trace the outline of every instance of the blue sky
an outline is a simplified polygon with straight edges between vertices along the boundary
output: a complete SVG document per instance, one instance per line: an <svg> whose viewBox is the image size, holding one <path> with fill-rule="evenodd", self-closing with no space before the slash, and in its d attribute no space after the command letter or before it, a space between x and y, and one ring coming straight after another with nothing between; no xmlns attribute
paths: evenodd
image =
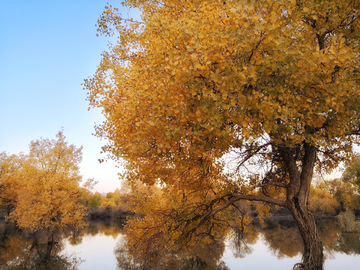
<svg viewBox="0 0 360 270"><path fill-rule="evenodd" d="M86 92L81 85L84 79L94 74L96 68L100 61L102 51L106 50L109 38L103 37L96 37L96 29L95 24L108 2L125 14L128 10L121 9L120 2L102 0L50 1L0 0L0 152L5 151L11 153L28 152L28 145L30 141L41 137L46 138L55 138L56 133L63 127L65 135L70 143L78 146L83 145L83 161L81 165L81 172L84 180L93 177L100 182L94 189L103 192L112 191L119 187L121 182L117 174L119 170L111 160L100 165L97 159L101 158L100 149L105 142L91 135L94 131L94 122L99 123L104 120L99 110L87 110Z"/></svg>

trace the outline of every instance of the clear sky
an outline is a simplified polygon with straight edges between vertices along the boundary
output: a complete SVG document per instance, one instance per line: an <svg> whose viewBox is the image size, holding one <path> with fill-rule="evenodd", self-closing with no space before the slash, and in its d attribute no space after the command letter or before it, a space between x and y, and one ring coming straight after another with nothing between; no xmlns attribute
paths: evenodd
<svg viewBox="0 0 360 270"><path fill-rule="evenodd" d="M63 127L65 135L70 143L78 146L83 145L83 160L81 164L81 172L84 180L94 177L99 182L94 189L101 192L113 191L122 184L117 174L120 170L115 167L115 163L111 161L99 164L98 159L102 157L100 153L104 141L92 136L94 129L94 122L98 123L102 122L103 118L99 110L87 110L86 92L81 85L84 79L94 74L95 70L101 59L101 52L107 49L108 37L96 37L96 23L108 2L119 8L121 12L128 12L121 9L120 1L92 0L61 1L37 0L0 0L0 152L4 151L14 154L21 152L28 152L28 145L30 141L41 137L53 139L58 131Z"/></svg>

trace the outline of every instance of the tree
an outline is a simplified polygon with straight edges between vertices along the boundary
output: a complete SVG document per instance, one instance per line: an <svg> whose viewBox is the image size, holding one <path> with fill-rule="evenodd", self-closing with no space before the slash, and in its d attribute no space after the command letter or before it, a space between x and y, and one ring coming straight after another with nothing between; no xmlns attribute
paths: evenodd
<svg viewBox="0 0 360 270"><path fill-rule="evenodd" d="M47 269L60 270L77 270L79 265L84 261L80 258L74 255L61 254L60 252L64 247L60 241L52 248L53 243L46 241L38 235L26 235L26 233L17 232L16 234L10 234L5 241L0 244L0 265L1 269L6 270L29 269L34 269L43 270ZM64 239L61 235L59 239Z"/></svg>
<svg viewBox="0 0 360 270"><path fill-rule="evenodd" d="M311 186L310 189L308 203L309 201L309 209L312 213L319 214L335 214L339 209L340 211L340 202L338 202L334 196L325 190L323 190L320 188Z"/></svg>
<svg viewBox="0 0 360 270"><path fill-rule="evenodd" d="M20 228L28 228L33 231L40 229L45 229L51 232L60 228L70 226L74 228L78 228L84 225L85 206L81 205L80 202L83 197L84 189L79 186L81 180L78 165L82 158L82 147L78 148L74 145L69 145L62 131L56 135L57 140L41 139L30 142L30 152L23 163L21 169L17 171L15 186L17 193L14 204L14 208L11 212L8 218L16 222Z"/></svg>
<svg viewBox="0 0 360 270"><path fill-rule="evenodd" d="M82 185L83 189L83 199L81 200L81 204L87 207L91 207L89 208L93 207L88 204L90 204L90 200L93 196L93 195L92 191L94 187L98 182L97 180L96 182L94 178L90 178L85 181L86 182Z"/></svg>
<svg viewBox="0 0 360 270"><path fill-rule="evenodd" d="M356 188L359 193L360 189L360 159L358 156L354 161L349 164L348 165L345 169L345 170L342 176L342 180L352 186L356 187Z"/></svg>
<svg viewBox="0 0 360 270"><path fill-rule="evenodd" d="M345 179L346 171L341 179L337 179L329 181L325 181L318 186L321 190L329 192L336 200L341 205L341 211L344 211L348 209L353 209L351 210L359 209L360 205L360 196L358 195L356 185L354 185L352 181L349 181Z"/></svg>
<svg viewBox="0 0 360 270"><path fill-rule="evenodd" d="M102 197L100 203L100 208L102 208L108 210L113 210L116 206L116 204L114 198L110 198L106 196L107 197Z"/></svg>
<svg viewBox="0 0 360 270"><path fill-rule="evenodd" d="M106 7L98 22L98 31L106 35L119 34L119 41L103 54L102 61L93 77L85 81L90 106L102 108L106 121L97 127L97 135L110 141L103 149L128 163L128 179L139 180L149 184L157 183L179 200L198 192L197 201L192 206L185 203L164 205L163 217L177 224L181 219L184 225L163 227L169 239L183 241L207 227L212 228L207 234L210 238L216 229L226 226L224 210L234 208L233 203L240 200L258 201L288 208L292 213L304 242L303 262L296 267L311 269L323 269L323 246L318 235L314 219L307 206L309 192L314 170L329 173L342 161L352 158L352 144L359 141L360 128L359 111L359 63L360 7L358 1L314 1L289 0L271 1L180 1L176 0L148 1L129 0L122 4L141 10L141 21L122 18L117 8ZM251 193L260 189L260 195Z"/></svg>
<svg viewBox="0 0 360 270"><path fill-rule="evenodd" d="M19 174L23 165L26 156L22 154L16 155L10 155L4 152L0 153L0 208L4 209L8 215L15 206L18 195L18 188L21 184L20 180L20 176Z"/></svg>
<svg viewBox="0 0 360 270"><path fill-rule="evenodd" d="M96 193L92 195L89 201L89 207L92 208L98 208L100 206L102 197L100 193L96 192Z"/></svg>

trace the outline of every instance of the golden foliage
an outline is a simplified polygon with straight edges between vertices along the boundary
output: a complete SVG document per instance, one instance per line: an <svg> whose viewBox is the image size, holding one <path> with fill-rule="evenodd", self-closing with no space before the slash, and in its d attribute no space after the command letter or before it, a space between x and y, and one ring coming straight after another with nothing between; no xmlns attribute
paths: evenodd
<svg viewBox="0 0 360 270"><path fill-rule="evenodd" d="M100 203L100 208L103 208L109 210L113 209L116 205L114 198L112 198L102 197Z"/></svg>
<svg viewBox="0 0 360 270"><path fill-rule="evenodd" d="M97 127L97 135L110 141L103 149L116 158L125 160L128 169L125 175L130 182L140 181L148 185L156 184L162 189L161 195L140 194L139 212L147 215L131 222L135 229L129 234L131 247L154 254L174 244L176 239L188 239L195 235L204 235L203 242L232 226L234 202L243 199L255 200L287 207L293 212L302 211L294 216L302 226L303 237L317 241L318 245L310 245L308 250L317 248L317 268L322 262L322 246L306 205L314 168L330 173L341 161L351 157L353 142L360 142L355 135L360 135L360 102L359 65L360 7L358 1L299 1L293 0L267 1L183 1L173 0L153 1L129 0L122 3L130 8L137 8L141 13L141 21L123 18L116 8L107 7L98 21L98 32L107 35L117 34L120 38L103 56L95 75L85 81L90 106L101 108L107 121ZM259 205L260 213L268 207ZM227 168L233 159L235 166ZM312 230L306 236L304 228Z"/></svg>
<svg viewBox="0 0 360 270"><path fill-rule="evenodd" d="M201 179L201 174L193 168L190 173L194 182L191 186L197 186L195 190L180 189L169 187L160 188L156 186L148 186L138 183L137 188L133 190L134 211L140 215L137 217L129 220L126 226L127 230L127 244L133 255L148 262L153 262L158 260L160 255L166 253L170 255L175 252L191 250L197 245L206 245L223 238L227 235L231 238L230 230L246 230L245 228L252 220L249 215L246 203L235 202L231 205L219 211L217 208L222 206L223 202L228 196L227 192L222 189L224 184L218 179Z"/></svg>
<svg viewBox="0 0 360 270"><path fill-rule="evenodd" d="M105 34L116 34L120 36L119 42L105 53L96 74L85 82L90 106L101 107L107 121L96 129L98 135L108 138L111 142L105 149L118 157L126 159L142 176L143 181L153 183L158 177L165 181L174 165L180 169L188 166L204 155L213 159L221 157L240 142L271 136L271 142L294 146L305 141L317 146L324 151L318 153L347 156L351 150L355 138L349 135L359 127L358 109L359 91L359 19L359 10L352 1L307 1L296 4L296 0L268 1L173 1L126 1L125 5L141 10L142 22L123 20L114 8L107 8L99 21L99 31ZM336 160L326 158L323 168L332 169L336 164Z"/></svg>
<svg viewBox="0 0 360 270"><path fill-rule="evenodd" d="M25 156L22 153L18 155L9 155L3 151L0 155L0 208L4 208L8 213L12 210L15 205L19 190L19 186L21 185L21 174L20 174L23 164L25 160Z"/></svg>
<svg viewBox="0 0 360 270"><path fill-rule="evenodd" d="M78 165L82 158L82 147L78 148L74 145L70 145L66 142L62 130L57 135L57 140L41 139L30 142L30 152L28 156L24 157L21 166L16 172L16 174L11 174L11 178L15 180L11 184L9 189L5 185L4 190L1 194L7 194L15 190L14 201L14 209L10 214L8 218L16 222L20 228L30 228L31 230L44 229L52 231L56 228L70 226L78 228L84 225L83 218L85 214L85 207L80 205L80 201L83 197L84 193L84 189L79 186L81 180Z"/></svg>
<svg viewBox="0 0 360 270"><path fill-rule="evenodd" d="M360 198L357 191L357 186L352 182L346 181L348 180L343 181L339 179L334 179L336 180L326 181L318 186L319 188L328 192L332 195L341 206L341 210L344 211L350 209L358 209L360 206ZM346 171L344 174L346 175Z"/></svg>
<svg viewBox="0 0 360 270"><path fill-rule="evenodd" d="M340 204L333 195L332 195L326 191L319 188L317 188L311 187L309 195L309 210L314 213L317 214L335 214L339 209L340 211Z"/></svg>

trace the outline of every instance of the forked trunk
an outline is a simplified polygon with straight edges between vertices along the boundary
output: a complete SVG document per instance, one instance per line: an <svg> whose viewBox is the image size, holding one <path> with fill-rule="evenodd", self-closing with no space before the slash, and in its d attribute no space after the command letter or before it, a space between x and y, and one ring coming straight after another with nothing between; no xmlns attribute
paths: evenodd
<svg viewBox="0 0 360 270"><path fill-rule="evenodd" d="M298 199L294 197L293 203L290 208L290 212L291 211L296 223L303 240L304 246L304 250L303 255L302 262L295 265L293 269L319 270L323 270L323 245L320 239L313 216L308 210L306 205L300 205Z"/></svg>

